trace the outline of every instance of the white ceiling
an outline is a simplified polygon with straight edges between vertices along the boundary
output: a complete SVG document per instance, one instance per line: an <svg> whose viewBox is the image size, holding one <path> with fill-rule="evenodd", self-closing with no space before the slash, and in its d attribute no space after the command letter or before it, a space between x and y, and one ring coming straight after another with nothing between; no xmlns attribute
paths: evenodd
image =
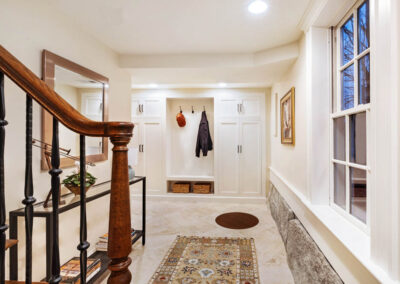
<svg viewBox="0 0 400 284"><path fill-rule="evenodd" d="M301 37L303 25L310 13L310 8L323 0L265 0L269 7L265 14L255 15L248 13L247 7L251 0L76 0L48 0L48 4L75 22L84 30L112 49L120 55L120 66L127 69L132 74L132 83L134 87L151 83L179 86L201 85L208 86L224 81L231 86L269 86L285 74L298 56L296 41Z"/></svg>
<svg viewBox="0 0 400 284"><path fill-rule="evenodd" d="M167 54L220 53L243 53L254 52L296 41L301 34L299 23L307 9L310 0L266 0L269 7L266 13L259 15L250 14L246 9L251 0L109 0L53 0L48 3L75 21L91 34L120 54Z"/></svg>

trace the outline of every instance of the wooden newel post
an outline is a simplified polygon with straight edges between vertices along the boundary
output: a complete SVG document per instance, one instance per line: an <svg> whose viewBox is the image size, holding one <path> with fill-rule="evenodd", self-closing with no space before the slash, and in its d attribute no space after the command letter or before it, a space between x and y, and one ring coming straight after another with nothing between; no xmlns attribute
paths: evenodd
<svg viewBox="0 0 400 284"><path fill-rule="evenodd" d="M130 137L122 136L117 137L111 137L110 139L114 146L113 150L111 192L110 203L109 228L108 255L112 261L109 267L111 274L107 283L130 283L132 277L128 268L131 262L129 255L132 249L131 236L131 222L129 185L128 162L128 149L127 145L130 141Z"/></svg>

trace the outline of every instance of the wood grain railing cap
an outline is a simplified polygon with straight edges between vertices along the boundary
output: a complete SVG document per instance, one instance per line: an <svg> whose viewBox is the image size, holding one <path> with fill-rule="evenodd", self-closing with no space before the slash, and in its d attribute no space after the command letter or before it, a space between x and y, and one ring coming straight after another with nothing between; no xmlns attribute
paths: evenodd
<svg viewBox="0 0 400 284"><path fill-rule="evenodd" d="M56 117L61 123L73 131L86 136L107 137L116 137L120 136L127 137L132 137L133 124L129 122L100 122L91 120L87 118L74 108L43 81L38 77L2 46L0 44L0 70L16 84L27 93L38 103L52 115Z"/></svg>

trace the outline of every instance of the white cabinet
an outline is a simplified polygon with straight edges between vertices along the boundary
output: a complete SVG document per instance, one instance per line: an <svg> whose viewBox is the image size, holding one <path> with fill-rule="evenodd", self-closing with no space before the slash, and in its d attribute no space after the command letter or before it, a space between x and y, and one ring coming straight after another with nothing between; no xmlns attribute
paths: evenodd
<svg viewBox="0 0 400 284"><path fill-rule="evenodd" d="M226 121L220 121L219 130L218 156L219 156L218 175L219 193L226 195L234 195L239 194L239 175L240 171L239 160L239 124L237 120Z"/></svg>
<svg viewBox="0 0 400 284"><path fill-rule="evenodd" d="M263 137L263 119L262 115L264 107L264 98L260 96L254 96L250 95L233 98L224 97L219 100L218 113L218 134L218 193L222 195L259 196L263 193L262 170L263 153L262 149Z"/></svg>
<svg viewBox="0 0 400 284"><path fill-rule="evenodd" d="M158 91L151 91L138 92L132 96L132 120L135 125L133 138L130 146L138 150L138 164L135 169L137 175L146 176L148 193L155 195L168 195L167 180L196 181L214 181L214 194L227 197L252 197L256 199L265 197L266 178L265 117L265 92L254 90L225 90L209 93L213 96L205 96L177 91L170 91L162 93ZM207 112L214 144L214 150L206 157L195 158L195 146L202 107L207 108ZM177 126L175 117L181 107L186 117L187 126L182 129ZM191 113L192 105L195 112Z"/></svg>
<svg viewBox="0 0 400 284"><path fill-rule="evenodd" d="M153 98L146 98L134 97L132 100L132 121L134 124L133 138L130 146L136 148L138 152L138 164L134 167L136 176L146 176L146 181L147 191L151 194L160 194L165 188L165 149L163 120L162 117L165 112L164 99L155 97Z"/></svg>
<svg viewBox="0 0 400 284"><path fill-rule="evenodd" d="M258 119L259 121L261 114L261 108L263 104L262 100L259 96L255 97L250 96L252 97L243 98L241 101L239 110L240 108L240 113L239 113L241 117Z"/></svg>
<svg viewBox="0 0 400 284"><path fill-rule="evenodd" d="M262 155L261 143L262 139L261 132L261 124L257 121L245 121L240 124L240 152L239 156L240 172L240 193L244 195L259 195L261 192L262 178L261 180L262 159L261 161Z"/></svg>
<svg viewBox="0 0 400 284"><path fill-rule="evenodd" d="M219 101L219 105L218 112L220 118L244 117L249 118L253 118L260 119L261 113L261 109L263 105L263 98L259 96L255 96L249 95L251 96L235 96L231 97L227 96L222 97Z"/></svg>
<svg viewBox="0 0 400 284"><path fill-rule="evenodd" d="M218 116L221 118L227 118L234 117L238 116L240 112L240 108L241 100L237 98L231 98L227 97L227 98L224 97L219 100L218 112Z"/></svg>
<svg viewBox="0 0 400 284"><path fill-rule="evenodd" d="M154 97L151 97L147 98L133 98L132 101L132 117L135 118L157 118L161 119L163 104L164 104L162 99L160 98Z"/></svg>
<svg viewBox="0 0 400 284"><path fill-rule="evenodd" d="M138 149L138 164L134 167L136 176L147 176L147 189L149 193L160 193L165 187L165 167L164 154L163 129L160 121L139 121L134 123L135 125L132 146Z"/></svg>
<svg viewBox="0 0 400 284"><path fill-rule="evenodd" d="M81 96L81 113L86 117L92 120L97 121L103 121L103 94L101 90L100 92L82 93ZM98 137L91 137L87 136L86 139L86 151L87 155L98 154L103 152L103 139Z"/></svg>
<svg viewBox="0 0 400 284"><path fill-rule="evenodd" d="M260 195L262 191L262 153L261 144L262 140L261 125L260 121L243 121L239 122L234 120L230 121L221 120L219 124L219 140L218 151L219 155L218 174L219 193L225 195L246 195L251 196Z"/></svg>

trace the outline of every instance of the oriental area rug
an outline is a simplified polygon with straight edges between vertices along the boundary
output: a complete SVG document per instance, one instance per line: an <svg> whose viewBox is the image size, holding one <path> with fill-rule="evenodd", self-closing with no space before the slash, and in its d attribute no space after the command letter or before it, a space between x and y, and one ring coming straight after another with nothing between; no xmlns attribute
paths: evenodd
<svg viewBox="0 0 400 284"><path fill-rule="evenodd" d="M149 284L163 284L167 283L174 284L260 284L259 280L258 267L254 239L240 238L225 238L193 237L178 236L150 281Z"/></svg>

